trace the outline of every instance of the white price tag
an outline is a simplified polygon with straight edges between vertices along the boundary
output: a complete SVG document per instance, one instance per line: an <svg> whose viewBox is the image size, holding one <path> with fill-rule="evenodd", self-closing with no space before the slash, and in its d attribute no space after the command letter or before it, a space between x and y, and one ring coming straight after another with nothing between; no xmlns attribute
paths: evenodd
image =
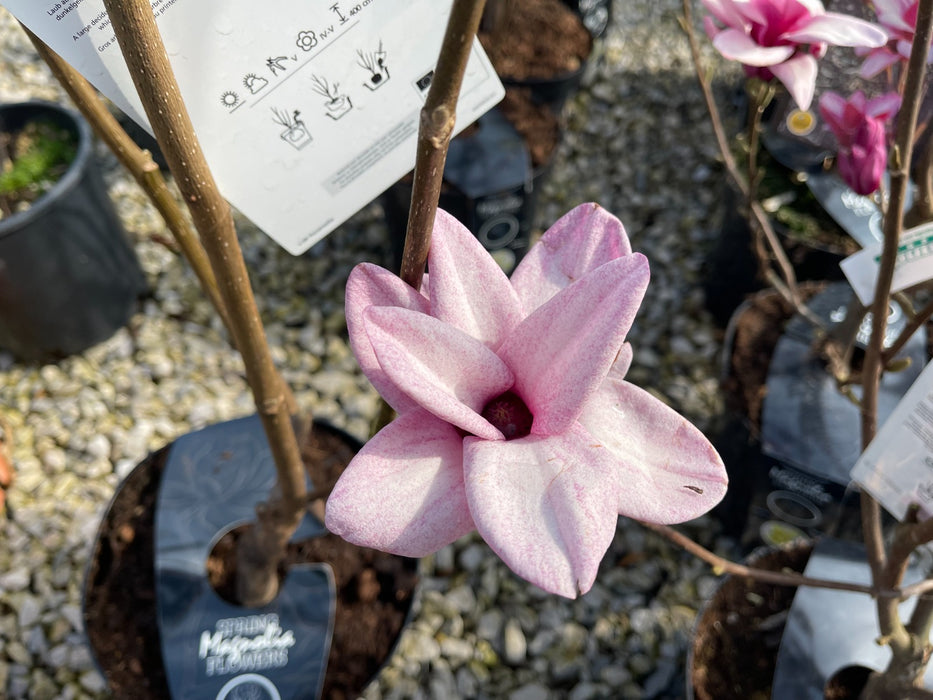
<svg viewBox="0 0 933 700"><path fill-rule="evenodd" d="M927 280L933 278L933 223L927 223L902 233L898 249L892 291L897 292ZM862 303L867 306L872 303L874 295L882 247L882 243L875 243L848 257L839 264L841 268Z"/></svg>
<svg viewBox="0 0 933 700"><path fill-rule="evenodd" d="M419 115L440 48L452 0L336 0L303 4L286 0L150 0L191 119L223 196L291 253L300 255L413 167ZM144 114L101 0L3 0L3 5L117 105L145 127ZM479 44L475 42L457 109L458 132L502 99L504 90Z"/></svg>
<svg viewBox="0 0 933 700"><path fill-rule="evenodd" d="M933 515L933 363L928 363L869 445L859 458L851 472L851 476L897 518L903 519L909 505L916 502L920 507L920 517L924 519Z"/></svg>

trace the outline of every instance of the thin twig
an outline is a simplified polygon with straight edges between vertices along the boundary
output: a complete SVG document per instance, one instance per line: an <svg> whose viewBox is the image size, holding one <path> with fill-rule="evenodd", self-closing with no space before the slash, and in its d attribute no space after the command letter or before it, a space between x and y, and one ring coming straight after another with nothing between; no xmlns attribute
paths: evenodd
<svg viewBox="0 0 933 700"><path fill-rule="evenodd" d="M791 586L805 586L855 592L875 596L880 594L873 586L807 577L801 574L771 571L739 564L715 554L685 535L666 525L650 523L639 521L641 525L660 534L689 553L710 564L716 571L733 575L747 577L773 584ZM901 592L894 590L884 591L884 597L896 600Z"/></svg>
<svg viewBox="0 0 933 700"><path fill-rule="evenodd" d="M710 85L704 71L699 47L693 25L692 0L683 0L684 21L683 26L688 39L695 68L695 73L702 92L711 121L713 130L726 170L745 201L749 201L750 185L742 176L731 150L723 127L723 123ZM795 308L801 308L803 303L800 297L795 272L766 214L757 201L751 201L750 210L754 223L759 227L769 245L790 296L790 300Z"/></svg>

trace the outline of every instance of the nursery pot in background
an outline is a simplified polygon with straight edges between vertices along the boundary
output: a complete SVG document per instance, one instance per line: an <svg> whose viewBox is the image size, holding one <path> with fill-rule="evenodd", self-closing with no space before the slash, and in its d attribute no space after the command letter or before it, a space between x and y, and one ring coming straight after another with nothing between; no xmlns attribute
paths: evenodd
<svg viewBox="0 0 933 700"><path fill-rule="evenodd" d="M230 601L235 565L235 536L230 536L252 519L256 503L266 498L276 477L271 455L257 415L212 426L184 436L140 462L119 487L103 519L90 558L84 593L84 622L94 656L115 697L135 700L258 697L351 699L358 696L390 656L412 611L418 583L418 561L357 547L327 532L319 520L308 514L289 545L278 596L263 608L245 608ZM317 423L300 433L303 459L314 484L334 482L361 446L359 440L331 426Z"/></svg>
<svg viewBox="0 0 933 700"><path fill-rule="evenodd" d="M686 693L688 700L753 700L769 698L775 665L788 611L794 598L797 588L763 583L750 578L730 575L724 578L715 592L698 614L692 645L688 651ZM811 553L812 543L807 540L798 540L779 547L762 547L752 552L745 562L748 566L775 571L790 570L802 572Z"/></svg>
<svg viewBox="0 0 933 700"><path fill-rule="evenodd" d="M0 348L29 361L51 360L79 352L109 337L128 320L145 285L144 276L110 200L93 155L93 145L89 124L72 112L52 103L34 101L0 106L0 134L17 134L28 124L39 120L49 122L73 136L77 147L72 164L49 190L25 209L0 219Z"/></svg>
<svg viewBox="0 0 933 700"><path fill-rule="evenodd" d="M527 89L536 104L547 105L556 115L581 85L597 39L605 33L610 19L610 3L606 0L494 0L489 2L478 37L505 87Z"/></svg>
<svg viewBox="0 0 933 700"><path fill-rule="evenodd" d="M829 369L814 348L816 343L811 324L793 311L774 290L756 294L737 311L727 331L724 347L723 385L730 408L726 429L717 441L730 468L730 492L717 510L727 529L749 547L765 544L777 544L795 537L829 535L859 541L861 534L857 491L849 489L849 471L860 453L860 421L857 407L839 391ZM885 420L921 370L926 360L926 334L922 329L905 346L898 358L910 358L910 366L899 372L885 374L879 395L879 421ZM802 287L810 310L822 319L830 334L843 323L853 294L846 282ZM907 319L895 301L889 314L886 344L890 344ZM856 332L856 356L864 348L871 330L870 316L865 318Z"/></svg>

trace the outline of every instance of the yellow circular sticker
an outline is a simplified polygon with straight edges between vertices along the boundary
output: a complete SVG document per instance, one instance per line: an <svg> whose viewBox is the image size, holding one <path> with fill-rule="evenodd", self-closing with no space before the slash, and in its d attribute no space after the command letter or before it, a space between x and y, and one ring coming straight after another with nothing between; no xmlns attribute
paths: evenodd
<svg viewBox="0 0 933 700"><path fill-rule="evenodd" d="M787 127L791 133L800 136L805 136L811 133L816 125L816 120L812 112L798 109L793 109L787 117L786 122Z"/></svg>

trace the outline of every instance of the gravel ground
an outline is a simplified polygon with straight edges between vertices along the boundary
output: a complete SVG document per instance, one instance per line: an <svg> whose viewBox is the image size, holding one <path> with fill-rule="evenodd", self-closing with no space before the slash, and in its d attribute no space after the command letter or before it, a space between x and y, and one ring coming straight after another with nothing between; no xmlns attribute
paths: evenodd
<svg viewBox="0 0 933 700"><path fill-rule="evenodd" d="M230 350L220 325L183 262L155 239L165 235L163 224L140 191L102 148L98 150L113 198L142 263L151 291L126 329L80 355L46 366L23 365L0 352L0 411L11 429L17 481L7 498L11 507L0 521L0 697L41 699L109 697L85 642L80 615L80 591L89 547L103 510L116 485L145 454L194 428L252 412L241 360ZM613 24L579 95L566 107L566 134L541 198L538 222L542 228L579 202L595 200L623 219L634 246L651 261L652 283L630 337L637 353L629 378L662 398L705 430L712 430L722 409L716 376L720 334L705 311L700 286L704 256L715 236L721 173L674 0L616 1ZM427 560L422 603L396 654L366 693L366 698L506 698L510 700L683 697L683 662L697 607L717 581L708 568L622 518L616 538L592 591L574 602L547 595L515 578L478 538L468 537ZM387 264L388 235L379 204L371 204L307 254L292 258L243 220L238 228L275 358L302 406L364 438L378 401L347 348L342 292L351 267L362 259ZM40 97L68 103L15 23L4 10L0 14L0 100ZM708 544L728 548L710 517L684 527Z"/></svg>

